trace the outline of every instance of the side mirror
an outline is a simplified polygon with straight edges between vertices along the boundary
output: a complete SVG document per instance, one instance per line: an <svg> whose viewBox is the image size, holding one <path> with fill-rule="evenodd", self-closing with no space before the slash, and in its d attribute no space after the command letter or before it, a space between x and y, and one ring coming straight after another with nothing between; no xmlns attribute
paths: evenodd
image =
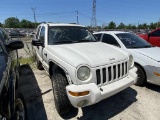
<svg viewBox="0 0 160 120"><path fill-rule="evenodd" d="M7 48L13 50L22 49L24 46L23 42L19 40L13 40L7 43L6 44Z"/></svg>
<svg viewBox="0 0 160 120"><path fill-rule="evenodd" d="M43 42L37 39L33 40L32 41L32 45L35 46L43 46Z"/></svg>

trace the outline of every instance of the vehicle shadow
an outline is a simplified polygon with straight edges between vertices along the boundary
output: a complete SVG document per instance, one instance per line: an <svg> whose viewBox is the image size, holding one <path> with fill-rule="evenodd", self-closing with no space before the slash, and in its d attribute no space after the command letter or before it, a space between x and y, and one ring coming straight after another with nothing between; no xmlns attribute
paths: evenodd
<svg viewBox="0 0 160 120"><path fill-rule="evenodd" d="M145 87L152 90L156 92L160 92L160 87L157 85L152 84L150 83L146 83Z"/></svg>
<svg viewBox="0 0 160 120"><path fill-rule="evenodd" d="M137 101L136 97L137 93L135 90L130 87L121 92L96 104L91 106L89 106L82 108L82 115L84 115L76 119L81 120L105 120L109 119L122 112L123 111L133 103Z"/></svg>
<svg viewBox="0 0 160 120"><path fill-rule="evenodd" d="M20 77L19 86L20 91L23 93L24 98L26 102L28 118L28 120L47 120L47 117L43 101L42 96L42 95L47 93L51 91L49 90L43 93L41 93L41 91L38 85L37 81L31 68L28 64L24 64L26 65L21 65L20 70L21 68L21 73Z"/></svg>

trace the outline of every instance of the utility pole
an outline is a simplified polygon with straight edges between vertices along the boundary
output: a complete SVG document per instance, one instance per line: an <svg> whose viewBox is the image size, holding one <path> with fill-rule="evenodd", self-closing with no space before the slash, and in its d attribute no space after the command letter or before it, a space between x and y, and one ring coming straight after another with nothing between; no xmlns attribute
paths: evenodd
<svg viewBox="0 0 160 120"><path fill-rule="evenodd" d="M35 14L36 6L35 8L31 7L32 10L34 14L34 17L35 27L36 29L36 18Z"/></svg>
<svg viewBox="0 0 160 120"><path fill-rule="evenodd" d="M78 10L76 11L77 15L77 24L79 24L78 15Z"/></svg>
<svg viewBox="0 0 160 120"><path fill-rule="evenodd" d="M96 14L96 0L93 0L92 12L91 25L92 28L96 29L97 27Z"/></svg>

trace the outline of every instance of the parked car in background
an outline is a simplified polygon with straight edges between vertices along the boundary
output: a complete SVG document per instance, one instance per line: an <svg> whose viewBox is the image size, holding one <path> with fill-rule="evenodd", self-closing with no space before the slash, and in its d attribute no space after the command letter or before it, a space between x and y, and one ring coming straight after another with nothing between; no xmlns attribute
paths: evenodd
<svg viewBox="0 0 160 120"><path fill-rule="evenodd" d="M26 35L20 33L19 30L9 30L9 34L12 38L23 37Z"/></svg>
<svg viewBox="0 0 160 120"><path fill-rule="evenodd" d="M19 88L18 83L19 83L19 79L20 65L18 59L17 49L20 49L24 47L24 46L23 42L16 40L11 40L11 39L4 30L0 28L0 120L25 120L27 116L26 117L26 112L25 105L23 97L18 88Z"/></svg>
<svg viewBox="0 0 160 120"><path fill-rule="evenodd" d="M113 45L123 49L130 52L133 56L134 57L135 65L138 69L137 73L138 75L138 81L134 84L138 85L142 85L146 83L147 82L152 83L158 85L160 85L160 54L159 56L160 49L159 47L155 47L143 39L136 35L128 32L114 31L103 31L101 32L95 32L94 34L97 38L99 40L105 43Z"/></svg>
<svg viewBox="0 0 160 120"><path fill-rule="evenodd" d="M141 33L137 34L137 35L144 39L153 45L160 47L160 28L155 30L154 30L150 32L147 34L148 33L144 34L139 34Z"/></svg>

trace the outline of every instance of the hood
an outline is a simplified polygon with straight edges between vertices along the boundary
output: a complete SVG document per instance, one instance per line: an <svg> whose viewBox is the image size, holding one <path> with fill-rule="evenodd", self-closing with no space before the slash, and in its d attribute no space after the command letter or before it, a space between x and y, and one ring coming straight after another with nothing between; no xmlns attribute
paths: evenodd
<svg viewBox="0 0 160 120"><path fill-rule="evenodd" d="M147 48L133 49L128 49L129 51L133 51L140 54L150 58L156 61L160 61L160 54L159 56L160 48L158 47L150 47L152 48Z"/></svg>
<svg viewBox="0 0 160 120"><path fill-rule="evenodd" d="M75 43L71 44L55 45L49 45L47 49L55 55L62 60L75 67L77 67L80 65L88 65L91 67L95 67L104 65L113 63L124 60L128 59L128 52L125 52L119 48L115 47L111 45L105 44L107 43L97 42L91 42L87 43Z"/></svg>
<svg viewBox="0 0 160 120"><path fill-rule="evenodd" d="M5 56L0 54L0 82L1 82L3 75L3 71L5 70L6 66L7 60Z"/></svg>

